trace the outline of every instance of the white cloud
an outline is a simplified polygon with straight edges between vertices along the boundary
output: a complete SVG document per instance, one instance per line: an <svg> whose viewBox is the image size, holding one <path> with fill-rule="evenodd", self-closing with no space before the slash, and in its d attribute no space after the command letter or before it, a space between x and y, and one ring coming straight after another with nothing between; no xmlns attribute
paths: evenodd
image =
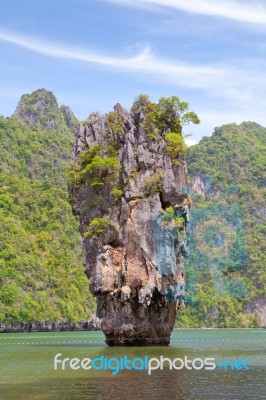
<svg viewBox="0 0 266 400"><path fill-rule="evenodd" d="M227 66L187 64L179 60L167 60L159 57L152 53L150 48L147 44L135 57L124 58L114 57L93 53L86 50L79 50L67 47L63 45L50 43L12 33L0 32L0 41L8 42L35 52L52 57L62 59L70 59L105 66L129 72L138 72L145 73L159 77L160 81L169 82L181 86L193 89L203 89L222 93L234 99L242 96L242 90L250 85L257 84L262 85L266 79L262 74L255 74L250 71Z"/></svg>
<svg viewBox="0 0 266 400"><path fill-rule="evenodd" d="M86 62L99 64L116 67L127 68L132 64L139 64L143 62L150 49L146 48L140 53L135 57L126 59L122 59L99 55L89 52L80 50L80 51L73 49L68 48L64 48L60 45L55 45L51 43L38 40L32 38L11 33L0 32L0 41L8 42L25 48L41 54L57 58L68 59L72 59Z"/></svg>
<svg viewBox="0 0 266 400"><path fill-rule="evenodd" d="M185 144L189 147L198 143L198 140L194 139L184 138Z"/></svg>
<svg viewBox="0 0 266 400"><path fill-rule="evenodd" d="M70 59L114 69L128 73L135 73L148 76L149 80L153 80L157 83L166 83L174 87L183 87L193 90L198 89L197 93L202 95L202 101L190 105L199 116L202 123L198 126L191 125L183 131L189 134L193 134L193 138L185 139L189 146L195 144L198 138L204 135L208 135L212 132L213 127L234 121L239 123L245 120L252 120L266 126L265 108L266 104L265 96L266 86L266 77L263 59L259 63L255 60L245 61L241 60L241 66L237 65L210 65L187 63L177 60L170 60L164 59L155 54L147 44L139 53L132 57L120 57L107 55L82 49L71 48L61 44L49 43L35 38L27 37L12 33L0 31L0 41L21 47L40 54L59 59ZM8 96L18 96L16 92L9 92ZM219 99L220 111L217 107L217 97ZM19 93L28 91L19 89ZM207 98L208 107L205 106Z"/></svg>
<svg viewBox="0 0 266 400"><path fill-rule="evenodd" d="M246 2L247 1L233 0L197 0L193 1L185 0L104 0L102 1L135 7L150 7L152 11L156 7L161 7L174 9L195 14L201 14L203 15L220 17L232 19L240 21L258 24L266 24L266 6L265 1L254 0Z"/></svg>

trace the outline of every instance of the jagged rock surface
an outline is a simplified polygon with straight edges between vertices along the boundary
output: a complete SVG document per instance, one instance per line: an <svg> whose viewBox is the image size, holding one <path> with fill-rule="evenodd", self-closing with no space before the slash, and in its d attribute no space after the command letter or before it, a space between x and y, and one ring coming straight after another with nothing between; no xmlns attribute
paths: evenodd
<svg viewBox="0 0 266 400"><path fill-rule="evenodd" d="M98 182L92 173L83 174L83 178L70 187L70 193L73 211L80 219L80 228L85 256L86 272L90 280L90 290L97 298L97 316L103 321L101 326L106 338L106 343L110 345L165 345L169 343L176 316L176 310L183 305L185 277L184 272L184 260L187 255L186 248L187 241L186 230L184 226L177 230L173 221L164 221L163 217L165 209L183 201L186 195L182 192L186 182L186 170L184 156L179 154L179 160L173 163L166 150L165 131L158 133L156 139L149 137L143 128L145 116L141 110L130 114L117 103L112 114L113 121L119 122L121 128L113 129L107 117L94 112L89 118L87 124L81 124L77 132L73 158L73 167L80 175L82 155L99 144L107 156L110 143L116 147L120 168L118 175L106 173L104 183ZM99 226L99 220L107 222L104 228ZM118 187L121 192L120 197L114 196Z"/></svg>

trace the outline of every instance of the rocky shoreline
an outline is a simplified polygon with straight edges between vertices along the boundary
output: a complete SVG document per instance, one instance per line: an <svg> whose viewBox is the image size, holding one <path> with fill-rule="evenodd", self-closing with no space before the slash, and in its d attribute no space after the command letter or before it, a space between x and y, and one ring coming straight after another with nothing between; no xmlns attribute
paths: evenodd
<svg viewBox="0 0 266 400"><path fill-rule="evenodd" d="M69 331L92 331L101 330L101 320L94 315L90 320L83 322L74 323L61 321L45 322L44 323L38 322L34 322L26 324L17 322L10 324L0 323L0 333L38 332L46 332Z"/></svg>

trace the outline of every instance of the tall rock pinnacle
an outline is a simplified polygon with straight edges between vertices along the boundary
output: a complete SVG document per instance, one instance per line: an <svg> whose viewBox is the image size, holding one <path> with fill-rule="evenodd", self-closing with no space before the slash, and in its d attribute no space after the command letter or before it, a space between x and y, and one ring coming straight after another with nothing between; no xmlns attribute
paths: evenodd
<svg viewBox="0 0 266 400"><path fill-rule="evenodd" d="M113 111L102 117L99 113L92 113L86 123L81 124L77 132L71 169L68 175L70 184L69 189L73 213L79 216L87 274L90 280L90 289L97 299L97 316L102 319L102 329L106 337L106 343L110 345L164 345L169 344L171 332L174 326L177 309L183 306L185 278L184 269L184 261L187 256L189 197L184 191L186 184L186 169L184 155L185 148L181 132L181 124L191 121L198 124L197 114L186 112L188 103L181 103L177 97L161 98L158 104L150 102L147 96L141 95L136 100L130 113L117 104Z"/></svg>

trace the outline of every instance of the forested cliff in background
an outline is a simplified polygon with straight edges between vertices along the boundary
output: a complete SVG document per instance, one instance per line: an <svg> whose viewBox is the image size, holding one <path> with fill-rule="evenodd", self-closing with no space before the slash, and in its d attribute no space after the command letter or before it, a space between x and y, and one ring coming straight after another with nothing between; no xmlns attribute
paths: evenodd
<svg viewBox="0 0 266 400"><path fill-rule="evenodd" d="M215 129L211 137L205 137L196 145L189 148L187 152L187 160L188 172L191 182L191 192L194 202L194 214L192 213L192 229L196 230L196 240L190 244L190 255L187 265L188 297L188 307L178 315L178 326L208 326L231 327L266 326L266 292L265 226L266 208L265 203L266 129L253 122L244 122L239 125L234 124L225 125ZM230 248L225 248L226 241Z"/></svg>
<svg viewBox="0 0 266 400"><path fill-rule="evenodd" d="M0 118L0 293L0 319L3 329L8 326L18 330L21 323L29 326L33 323L39 323L38 327L71 327L74 323L87 321L90 316L94 303L88 289L88 282L83 270L81 249L77 223L72 214L68 199L67 186L65 177L70 160L74 136L73 131L78 123L68 106L59 108L56 99L52 93L45 90L39 90L29 95L23 96L14 115L10 118Z"/></svg>
<svg viewBox="0 0 266 400"><path fill-rule="evenodd" d="M65 106L59 108L56 99L52 93L43 89L23 96L14 115L9 118L0 117L0 322L3 330L5 326L16 329L22 324L27 328L37 322L37 327L52 328L70 328L79 323L86 323L96 307L88 289L88 281L84 271L81 243L77 222L71 211L67 190L66 176L71 156L74 135L78 122L69 108ZM189 189L193 200L193 208L191 214L191 231L198 232L198 236L192 233L189 256L186 267L187 281L187 307L178 313L177 327L193 327L210 326L229 327L266 326L265 268L265 151L266 129L254 123L243 123L239 125L233 124L217 128L212 136L204 138L196 145L187 150L187 163L191 184ZM230 249L230 257L217 257L214 253L224 248L223 243L226 239L237 244ZM221 221L225 220L228 231L222 231ZM236 229L237 239L229 228L231 225ZM217 276L222 283L219 287L215 284Z"/></svg>

